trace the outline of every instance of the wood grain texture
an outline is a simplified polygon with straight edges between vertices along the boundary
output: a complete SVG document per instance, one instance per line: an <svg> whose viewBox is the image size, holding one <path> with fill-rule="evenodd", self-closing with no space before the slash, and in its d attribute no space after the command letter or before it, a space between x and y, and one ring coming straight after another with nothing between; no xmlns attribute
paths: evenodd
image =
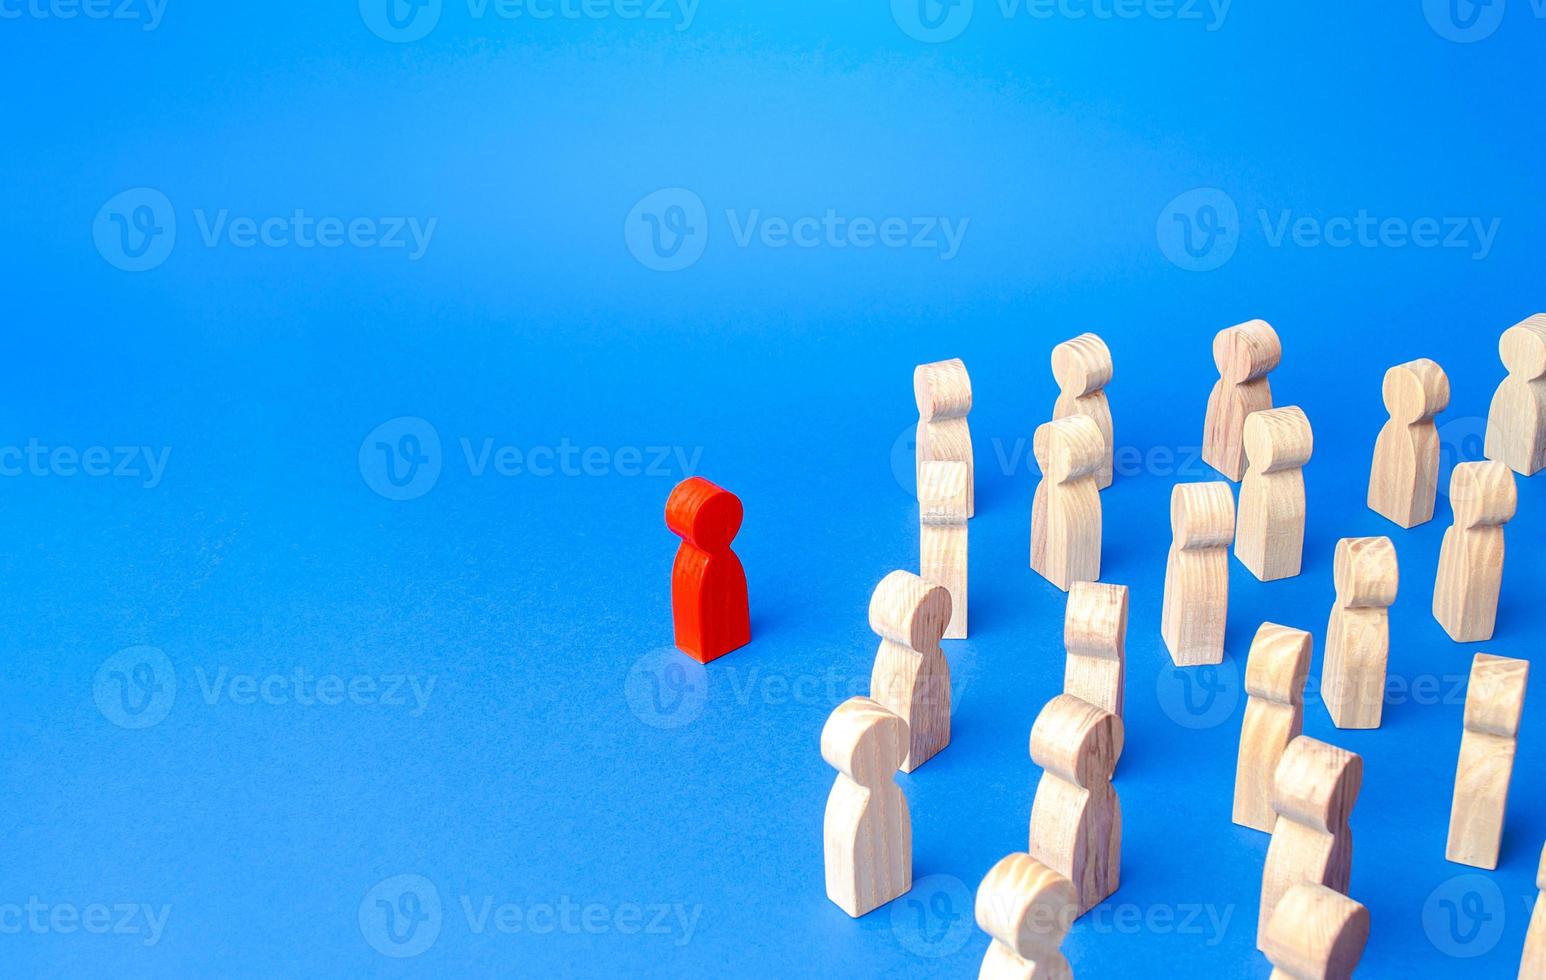
<svg viewBox="0 0 1546 980"><path fill-rule="evenodd" d="M1101 433L1095 423L1082 415L1043 424L1036 430L1032 448L1042 474L1033 499L1030 566L1057 587L1066 592L1074 581L1099 581L1103 514L1095 475L1102 453Z"/></svg>
<svg viewBox="0 0 1546 980"><path fill-rule="evenodd" d="M1127 586L1077 581L1070 589L1065 615L1064 637L1067 654L1065 668L1064 692L1080 698L1120 717L1124 711L1125 643L1128 617L1129 591Z"/></svg>
<svg viewBox="0 0 1546 980"><path fill-rule="evenodd" d="M1298 884L1320 884L1345 895L1349 884L1352 856L1352 838L1349 819L1361 787L1363 768L1361 756L1303 735L1292 741L1282 755L1274 781L1273 803L1276 817L1264 867L1257 944L1262 949L1273 912L1285 894Z"/></svg>
<svg viewBox="0 0 1546 980"><path fill-rule="evenodd" d="M1471 669L1464 714L1462 738L1452 803L1446 858L1452 862L1490 870L1496 869L1515 756L1517 738L1529 672L1529 661L1477 653Z"/></svg>
<svg viewBox="0 0 1546 980"><path fill-rule="evenodd" d="M1232 820L1236 824L1271 833L1277 816L1273 808L1273 787L1278 764L1288 744L1303 732L1304 687L1310 665L1312 638L1308 632L1266 622L1257 631L1249 651L1245 680L1247 699L1238 754Z"/></svg>
<svg viewBox="0 0 1546 980"><path fill-rule="evenodd" d="M1529 923L1518 980L1546 980L1546 849L1543 849L1537 875L1538 893Z"/></svg>
<svg viewBox="0 0 1546 980"><path fill-rule="evenodd" d="M956 461L967 465L967 510L969 519L975 513L974 458L968 419L972 404L971 382L964 364L959 358L916 366L914 376L914 388L919 417L916 435L916 461L918 465L930 460Z"/></svg>
<svg viewBox="0 0 1546 980"><path fill-rule="evenodd" d="M1455 642L1478 642L1491 639L1494 633L1505 551L1504 525L1513 518L1517 507L1517 490L1512 472L1502 462L1471 462L1458 464L1452 472L1450 495L1455 521L1443 536L1433 598L1433 615Z"/></svg>
<svg viewBox="0 0 1546 980"><path fill-rule="evenodd" d="M950 741L951 690L949 668L939 645L952 610L949 591L909 572L898 570L887 575L874 590L869 608L870 627L882 638L872 670L870 696L907 723L908 747L899 768L909 773L941 751Z"/></svg>
<svg viewBox="0 0 1546 980"><path fill-rule="evenodd" d="M1213 357L1220 376L1208 399L1203 440L1203 460L1232 481L1240 482L1247 468L1242 434L1245 421L1251 414L1274 407L1267 374L1280 364L1282 353L1281 342L1272 327L1263 320L1253 320L1218 332L1213 343Z"/></svg>
<svg viewBox="0 0 1546 980"><path fill-rule="evenodd" d="M1485 436L1484 453L1488 459L1503 462L1520 475L1531 476L1546 467L1546 314L1537 314L1505 331L1500 340L1500 356L1508 374L1497 390L1491 403Z"/></svg>
<svg viewBox="0 0 1546 980"><path fill-rule="evenodd" d="M826 892L829 898L851 916L859 917L907 892L912 886L912 834L907 800L893 778L907 745L906 722L871 699L855 697L839 705L828 718L820 735L822 758L839 772L827 800L823 825Z"/></svg>
<svg viewBox="0 0 1546 980"><path fill-rule="evenodd" d="M1049 701L1035 721L1030 736L1030 756L1044 771L1036 790L1030 821L1028 854L1073 882L1077 896L1077 912L1081 916L1113 894L1119 885L1122 826L1120 803L1110 781L1124 744L1124 730L1121 718L1072 695L1062 694Z"/></svg>
<svg viewBox="0 0 1546 980"><path fill-rule="evenodd" d="M1367 497L1368 507L1405 529L1428 522L1434 513L1440 458L1440 441L1433 418L1449 404L1450 388L1448 377L1437 362L1424 358L1391 367L1383 378L1382 397L1389 417L1376 439Z"/></svg>
<svg viewBox="0 0 1546 980"><path fill-rule="evenodd" d="M1249 465L1241 487L1235 543L1235 555L1259 580L1270 581L1297 576L1301 569L1306 513L1305 489L1302 470L1313 452L1313 436L1309 420L1298 406L1260 411L1247 418L1244 428L1244 442Z"/></svg>
<svg viewBox="0 0 1546 980"><path fill-rule="evenodd" d="M979 980L1071 980L1073 973L1060 947L1077 913L1076 892L1072 882L1025 853L1011 853L995 864L977 890L975 902L975 922L993 939L979 970Z"/></svg>
<svg viewBox="0 0 1546 980"><path fill-rule="evenodd" d="M1227 482L1179 484L1172 489L1170 509L1173 538L1167 562L1162 611L1162 637L1174 663L1182 667L1223 663L1229 592L1229 547L1233 543L1236 519L1233 489Z"/></svg>
<svg viewBox="0 0 1546 980"><path fill-rule="evenodd" d="M1094 333L1086 333L1054 347L1051 357L1052 372L1061 392L1054 405L1053 419L1057 420L1079 415L1086 416L1096 423L1102 434L1104 453L1096 474L1098 488L1105 489L1113 483L1114 427L1108 398L1104 389L1112 379L1114 368L1111 352L1103 340Z"/></svg>
<svg viewBox="0 0 1546 980"><path fill-rule="evenodd" d="M1320 884L1300 884L1289 889L1278 904L1267 929L1262 951L1275 967L1270 980L1349 980L1361 959L1370 931L1370 914L1363 905Z"/></svg>
<svg viewBox="0 0 1546 980"><path fill-rule="evenodd" d="M1344 729L1373 729L1381 726L1389 651L1389 608L1396 598L1399 582L1397 555L1393 542L1388 537L1343 538L1337 543L1334 560L1335 602L1328 622L1322 678L1322 698L1336 727Z"/></svg>
<svg viewBox="0 0 1546 980"><path fill-rule="evenodd" d="M952 602L950 620L943 635L948 639L965 639L968 635L967 603L968 593L968 491L969 470L966 464L953 461L926 461L919 467L920 566L921 577L932 583L943 586L949 591Z"/></svg>
<svg viewBox="0 0 1546 980"><path fill-rule="evenodd" d="M667 498L665 517L668 528L682 539L673 565L672 602L675 645L701 663L707 663L751 642L747 580L744 569L730 545L742 525L743 507L739 497L696 475L680 483Z"/></svg>

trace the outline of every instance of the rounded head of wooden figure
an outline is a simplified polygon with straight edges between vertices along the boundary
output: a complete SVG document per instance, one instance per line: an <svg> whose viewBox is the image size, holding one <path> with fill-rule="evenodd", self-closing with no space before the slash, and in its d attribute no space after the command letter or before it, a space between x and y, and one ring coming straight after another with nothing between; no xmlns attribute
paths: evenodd
<svg viewBox="0 0 1546 980"><path fill-rule="evenodd" d="M1518 736L1530 665L1526 660L1478 654L1474 658L1468 681L1463 721L1465 729L1511 738Z"/></svg>
<svg viewBox="0 0 1546 980"><path fill-rule="evenodd" d="M1292 740L1282 754L1274 776L1273 789L1273 805L1278 814L1328 833L1334 833L1346 825L1361 788L1363 764L1360 756L1301 734Z"/></svg>
<svg viewBox="0 0 1546 980"><path fill-rule="evenodd" d="M1039 766L1065 780L1086 788L1111 779L1124 746L1125 730L1121 718L1077 697L1064 694L1050 700L1035 720L1030 736L1029 748L1032 759Z"/></svg>
<svg viewBox="0 0 1546 980"><path fill-rule="evenodd" d="M1114 366L1110 350L1102 339L1094 333L1086 333L1054 346L1051 356L1051 366L1054 378L1064 395L1074 397L1082 397L1103 389L1112 379Z"/></svg>
<svg viewBox="0 0 1546 980"><path fill-rule="evenodd" d="M1087 416L1078 415L1042 424L1036 429L1033 440L1033 453L1045 478L1058 483L1093 475L1101 465L1105 453L1104 437L1097 423Z"/></svg>
<svg viewBox="0 0 1546 980"><path fill-rule="evenodd" d="M872 630L883 638L920 651L938 648L952 613L952 601L947 588L932 584L910 572L898 570L888 574L875 588L869 607L869 620Z"/></svg>
<svg viewBox="0 0 1546 980"><path fill-rule="evenodd" d="M1499 344L1500 357L1510 375L1523 380L1534 380L1546 375L1546 314L1537 314L1502 333Z"/></svg>
<svg viewBox="0 0 1546 980"><path fill-rule="evenodd" d="M1254 412L1245 419L1243 434L1243 444L1250 470L1260 474L1284 471L1304 466L1311 457L1313 449L1313 434L1308 418L1297 405Z"/></svg>
<svg viewBox="0 0 1546 980"><path fill-rule="evenodd" d="M705 552L727 549L742 525L744 507L737 496L696 475L680 483L669 496L666 507L666 523L673 532Z"/></svg>
<svg viewBox="0 0 1546 980"><path fill-rule="evenodd" d="M920 420L927 421L964 417L969 414L972 406L972 392L970 379L963 361L959 358L916 366L914 376L914 389Z"/></svg>
<svg viewBox="0 0 1546 980"><path fill-rule="evenodd" d="M1517 507L1517 488L1512 470L1504 463L1490 460L1461 463L1456 465L1452 473L1450 495L1456 527L1467 529L1503 525L1514 517Z"/></svg>
<svg viewBox="0 0 1546 980"><path fill-rule="evenodd" d="M1234 540L1236 521L1234 496L1231 485L1222 481L1204 483L1178 484L1173 487L1170 504L1171 522L1175 547L1185 550L1226 547Z"/></svg>
<svg viewBox="0 0 1546 980"><path fill-rule="evenodd" d="M1322 884L1307 883L1294 886L1284 893L1273 912L1264 936L1262 948L1271 963L1291 977L1351 977L1353 968L1361 959L1370 931L1370 915L1366 907Z"/></svg>
<svg viewBox="0 0 1546 980"><path fill-rule="evenodd" d="M1382 386L1382 398L1390 418L1397 423L1410 425L1431 419L1448 405L1450 397L1450 385L1446 374L1438 364L1430 359L1423 358L1392 367L1385 374Z"/></svg>
<svg viewBox="0 0 1546 980"><path fill-rule="evenodd" d="M1010 947L1019 958L1034 962L1045 955L1058 951L1077 913L1077 893L1070 880L1024 853L1011 853L992 867L979 887L975 901L975 917L979 926L994 939Z"/></svg>
<svg viewBox="0 0 1546 980"><path fill-rule="evenodd" d="M1260 626L1252 641L1247 660L1245 687L1250 696L1284 704L1303 704L1304 688L1311 660L1312 636L1306 631L1268 622Z"/></svg>
<svg viewBox="0 0 1546 980"><path fill-rule="evenodd" d="M854 697L840 704L832 713L823 727L820 740L822 757L826 762L849 778L863 785L874 785L890 780L906 756L908 744L908 726L904 720L870 698Z"/></svg>
<svg viewBox="0 0 1546 980"><path fill-rule="evenodd" d="M1257 319L1220 331L1215 337L1213 344L1213 356L1222 381L1233 384L1241 384L1264 377L1280 363L1282 355L1281 342L1273 329L1267 322Z"/></svg>
<svg viewBox="0 0 1546 980"><path fill-rule="evenodd" d="M1334 584L1338 605L1347 608L1386 608L1394 603L1399 588L1399 571L1396 549L1388 536L1339 539L1334 554Z"/></svg>

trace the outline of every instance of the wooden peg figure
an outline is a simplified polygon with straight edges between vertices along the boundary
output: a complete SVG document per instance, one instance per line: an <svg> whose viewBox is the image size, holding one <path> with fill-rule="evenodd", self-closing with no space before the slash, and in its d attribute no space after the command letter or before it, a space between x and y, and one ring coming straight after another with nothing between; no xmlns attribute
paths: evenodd
<svg viewBox="0 0 1546 980"><path fill-rule="evenodd" d="M1024 853L1012 853L995 864L978 888L975 904L975 921L993 939L979 970L979 980L1072 980L1073 973L1060 947L1076 915L1076 893L1071 881Z"/></svg>
<svg viewBox="0 0 1546 980"><path fill-rule="evenodd" d="M1031 814L1029 855L1073 882L1077 897L1077 914L1081 916L1115 892L1119 885L1122 826L1120 802L1110 781L1124 745L1124 728L1121 718L1072 695L1062 694L1049 701L1035 721L1030 738L1030 757L1045 770L1037 786Z"/></svg>
<svg viewBox="0 0 1546 980"><path fill-rule="evenodd" d="M1265 622L1254 637L1248 657L1245 682L1248 699L1244 717L1238 757L1233 813L1233 823L1270 833L1277 817L1273 808L1273 790L1277 767L1287 746L1303 733L1304 687L1310 665L1312 638L1308 632Z"/></svg>
<svg viewBox="0 0 1546 980"><path fill-rule="evenodd" d="M900 768L909 774L944 748L950 740L951 690L949 668L939 645L951 613L951 599L948 590L900 569L887 575L875 589L868 609L871 629L882 638L871 675L871 697L906 722L908 743Z"/></svg>
<svg viewBox="0 0 1546 980"><path fill-rule="evenodd" d="M666 525L682 539L673 566L672 599L676 646L703 664L750 643L748 584L740 561L730 546L741 525L744 511L737 496L696 475L680 483L670 494L666 508Z"/></svg>
<svg viewBox="0 0 1546 980"><path fill-rule="evenodd" d="M1464 713L1464 726L1452 804L1446 855L1448 861L1489 870L1496 869L1516 750L1516 744L1530 666L1528 661L1478 653L1472 663Z"/></svg>
<svg viewBox="0 0 1546 980"><path fill-rule="evenodd" d="M1296 577L1301 571L1306 514L1306 499L1302 469L1311 457L1313 442L1311 426L1304 412L1296 406L1256 412L1245 421L1244 442L1249 465L1241 487L1235 545L1236 556L1261 582Z"/></svg>
<svg viewBox="0 0 1546 980"><path fill-rule="evenodd" d="M822 759L839 771L826 804L823 829L826 890L829 898L852 917L858 917L906 893L912 887L912 834L907 800L893 778L908 740L906 723L870 698L854 697L836 707L820 733Z"/></svg>
<svg viewBox="0 0 1546 980"><path fill-rule="evenodd" d="M1320 884L1300 884L1286 891L1268 925L1262 950L1275 968L1268 980L1350 980L1362 956L1370 931L1370 916L1365 906Z"/></svg>
<svg viewBox="0 0 1546 980"><path fill-rule="evenodd" d="M1102 525L1101 503L1095 475L1104 448L1098 425L1083 415L1042 424L1036 431L1032 448L1043 475L1033 499L1030 566L1057 587L1066 592L1074 581L1095 581L1099 580Z"/></svg>
<svg viewBox="0 0 1546 980"><path fill-rule="evenodd" d="M964 462L967 467L967 512L969 518L974 515L974 457L967 417L972 407L971 383L964 363L959 358L916 366L914 376L915 397L919 412L919 421L916 434L916 460L920 469L923 462L931 460Z"/></svg>
<svg viewBox="0 0 1546 980"><path fill-rule="evenodd" d="M1537 876L1538 893L1528 928L1518 980L1546 980L1546 849L1543 850Z"/></svg>
<svg viewBox="0 0 1546 980"><path fill-rule="evenodd" d="M1258 319L1220 331L1213 341L1213 355L1220 377L1209 396L1203 441L1203 460L1231 480L1239 483L1247 469L1243 442L1243 430L1246 419L1253 413L1273 408L1273 403L1268 374L1279 365L1282 355L1281 343L1272 326Z"/></svg>
<svg viewBox="0 0 1546 980"><path fill-rule="evenodd" d="M944 634L945 639L965 639L968 634L967 608L968 530L967 492L969 469L963 462L925 461L919 469L920 545L920 574L926 580L943 586L949 591L951 599L951 617Z"/></svg>
<svg viewBox="0 0 1546 980"><path fill-rule="evenodd" d="M1484 452L1487 459L1503 462L1520 475L1531 476L1546 467L1546 314L1537 314L1504 332L1500 340L1500 355L1508 375L1498 388L1491 404L1485 435Z"/></svg>
<svg viewBox="0 0 1546 980"><path fill-rule="evenodd" d="M1362 757L1304 735L1293 740L1283 754L1274 781L1274 805L1276 819L1265 862L1257 939L1258 948L1262 949L1273 914L1286 892L1298 884L1319 884L1345 895L1350 879L1353 843L1349 819L1362 784Z"/></svg>
<svg viewBox="0 0 1546 980"><path fill-rule="evenodd" d="M1401 527L1410 528L1427 522L1433 517L1440 459L1440 441L1433 417L1447 407L1451 393L1447 376L1437 362L1424 358L1391 367L1385 375L1382 389L1383 401L1390 418L1379 433L1374 451L1367 497L1368 507Z"/></svg>
<svg viewBox="0 0 1546 980"><path fill-rule="evenodd" d="M1328 624L1322 678L1322 697L1335 726L1344 729L1375 729L1381 726L1389 650L1389 609L1396 597L1399 584L1399 571L1395 546L1388 537L1342 538L1335 547L1334 570L1336 597Z"/></svg>
<svg viewBox="0 0 1546 980"><path fill-rule="evenodd" d="M1071 694L1121 717L1124 703L1125 643L1128 615L1129 591L1127 586L1078 581L1071 586L1066 609L1064 638L1067 652L1064 693Z"/></svg>
<svg viewBox="0 0 1546 980"><path fill-rule="evenodd" d="M1512 472L1502 462L1459 463L1452 472L1450 494L1455 523L1443 535L1433 598L1433 615L1455 642L1479 642L1493 638L1505 552L1504 525L1515 516L1517 504L1517 490Z"/></svg>
<svg viewBox="0 0 1546 980"><path fill-rule="evenodd" d="M1094 333L1086 333L1054 347L1051 357L1052 372L1061 392L1055 403L1053 414L1055 420L1081 415L1091 418L1101 431L1104 445L1104 453L1096 475L1098 489L1108 488L1113 482L1114 444L1113 419L1105 389L1113 375L1114 367L1110 350L1102 339Z"/></svg>
<svg viewBox="0 0 1546 980"><path fill-rule="evenodd" d="M1162 611L1162 637L1176 667L1223 663L1229 587L1229 548L1234 539L1236 517L1233 490L1229 483L1217 482L1176 485L1172 490L1170 506L1173 541L1167 562Z"/></svg>

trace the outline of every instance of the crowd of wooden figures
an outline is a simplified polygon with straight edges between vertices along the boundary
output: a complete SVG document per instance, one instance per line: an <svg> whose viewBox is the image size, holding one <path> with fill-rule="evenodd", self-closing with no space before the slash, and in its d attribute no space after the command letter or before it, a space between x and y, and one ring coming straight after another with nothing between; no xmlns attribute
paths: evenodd
<svg viewBox="0 0 1546 980"><path fill-rule="evenodd" d="M1031 809L1028 852L1012 853L991 868L976 894L975 920L992 938L981 977L1070 977L1060 945L1072 922L1110 896L1119 884L1122 812L1111 781L1124 745L1123 688L1128 589L1100 582L1101 490L1112 482L1113 420L1104 390L1114 371L1110 352L1099 336L1089 333L1056 346L1050 361L1061 392L1050 421L1036 429L1033 451L1042 474L1033 502L1029 565L1067 593L1065 690L1045 705L1030 730L1030 758L1044 770ZM821 756L838 771L823 825L828 897L852 916L861 916L911 889L911 831L908 805L893 772L912 772L946 747L950 736L950 677L940 640L967 637L967 524L974 508L970 379L960 359L922 365L915 371L920 572L891 571L873 592L868 621L881 639L867 696L837 706L821 732ZM1362 757L1301 734L1312 637L1302 630L1265 622L1250 645L1233 822L1272 834L1262 881L1257 944L1281 977L1348 977L1361 957L1371 927L1367 908L1347 896L1352 854L1349 817L1362 783ZM1222 663L1228 596L1228 548L1263 582L1300 572L1306 510L1302 469L1313 452L1311 422L1299 407L1274 407L1268 377L1283 353L1275 330L1260 319L1221 331L1212 346L1220 377L1207 403L1203 459L1240 487L1238 511L1230 482L1175 485L1161 633L1176 666ZM1516 511L1515 472L1528 477L1546 467L1546 313L1507 329L1499 345L1506 374L1490 405L1483 459L1454 466L1450 488L1455 524L1444 534L1432 608L1436 619L1456 642L1480 642L1493 636L1504 552L1504 525ZM1389 644L1388 610L1398 591L1397 550L1387 536L1339 540L1334 557L1335 598L1327 633L1321 690L1334 725L1345 730L1379 727ZM1449 861L1495 870L1528 672L1528 661L1478 654L1471 667L1447 845ZM1433 419L1449 402L1448 378L1438 364L1424 359L1394 366L1385 375L1382 395L1390 416L1374 446L1367 505L1404 529L1433 517L1441 448ZM1546 978L1546 902L1536 902L1519 977ZM1546 890L1545 851L1538 884Z"/></svg>

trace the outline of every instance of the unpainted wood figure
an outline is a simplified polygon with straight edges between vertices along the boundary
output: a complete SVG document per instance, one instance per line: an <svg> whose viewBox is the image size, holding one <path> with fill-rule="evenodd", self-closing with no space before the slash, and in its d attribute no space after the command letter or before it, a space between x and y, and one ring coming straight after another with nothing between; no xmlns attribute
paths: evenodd
<svg viewBox="0 0 1546 980"><path fill-rule="evenodd" d="M1099 581L1103 514L1095 475L1103 449L1100 431L1093 421L1082 415L1042 424L1034 433L1033 452L1043 475L1033 497L1030 566L1057 587L1066 592L1074 581Z"/></svg>
<svg viewBox="0 0 1546 980"><path fill-rule="evenodd" d="M1086 333L1054 346L1051 357L1052 372L1061 392L1052 411L1054 420L1080 415L1091 418L1100 429L1104 445L1104 453L1096 475L1098 488L1104 489L1112 485L1114 466L1114 434L1113 419L1105 389L1113 377L1114 367L1111 352L1103 340L1095 333Z"/></svg>
<svg viewBox="0 0 1546 980"><path fill-rule="evenodd" d="M1529 924L1518 980L1546 980L1546 849L1543 849L1537 876L1538 894Z"/></svg>
<svg viewBox="0 0 1546 980"><path fill-rule="evenodd" d="M1433 418L1449 404L1450 388L1448 377L1437 362L1424 358L1391 367L1384 376L1382 395L1389 418L1376 439L1367 497L1368 507L1405 529L1428 522L1434 513L1440 457L1440 441Z"/></svg>
<svg viewBox="0 0 1546 980"><path fill-rule="evenodd" d="M968 488L969 469L965 463L950 461L926 461L919 467L920 551L920 574L925 580L945 587L950 593L952 604L950 620L944 634L945 639L965 639L968 635L967 605L968 589Z"/></svg>
<svg viewBox="0 0 1546 980"><path fill-rule="evenodd" d="M991 869L977 890L975 905L976 923L993 939L979 970L979 980L1072 980L1072 970L1060 947L1077 913L1076 893L1072 882L1025 853L1008 854Z"/></svg>
<svg viewBox="0 0 1546 980"><path fill-rule="evenodd" d="M1512 471L1502 462L1459 463L1452 472L1450 496L1455 522L1443 535L1433 598L1433 615L1455 642L1478 642L1492 639L1501 587L1505 547L1504 525L1516 515L1517 489Z"/></svg>
<svg viewBox="0 0 1546 980"><path fill-rule="evenodd" d="M1488 459L1503 462L1520 475L1531 476L1546 467L1546 314L1537 314L1504 332L1499 343L1500 355L1508 374L1497 390L1490 407L1485 437L1484 454Z"/></svg>
<svg viewBox="0 0 1546 980"><path fill-rule="evenodd" d="M1293 406L1256 412L1245 421L1244 442L1250 465L1241 486L1235 545L1236 557L1262 582L1296 577L1301 571L1306 514L1305 488L1302 470L1313 451L1313 434L1308 418L1300 408Z"/></svg>
<svg viewBox="0 0 1546 980"><path fill-rule="evenodd" d="M1125 641L1128 619L1129 591L1128 586L1077 581L1071 587L1066 608L1064 637L1066 650L1064 693L1071 694L1119 716L1123 715L1125 660Z"/></svg>
<svg viewBox="0 0 1546 980"><path fill-rule="evenodd" d="M972 387L966 367L959 358L916 366L914 376L914 388L919 417L916 435L916 460L919 467L927 460L959 461L967 465L967 512L969 518L974 515L974 457L967 416L972 408Z"/></svg>
<svg viewBox="0 0 1546 980"><path fill-rule="evenodd" d="M676 646L701 663L707 663L751 642L746 572L730 545L742 525L743 507L739 497L696 475L680 483L668 497L665 515L668 528L682 539L673 565L672 602Z"/></svg>
<svg viewBox="0 0 1546 980"><path fill-rule="evenodd" d="M1247 469L1242 435L1245 421L1252 413L1272 408L1273 403L1268 374L1279 365L1282 355L1281 342L1271 325L1258 319L1219 331L1213 342L1213 356L1221 379L1213 387L1208 401L1203 440L1203 460L1231 480L1239 483Z"/></svg>
<svg viewBox="0 0 1546 980"><path fill-rule="evenodd" d="M1362 784L1363 765L1361 756L1303 735L1291 741L1279 764L1274 782L1274 808L1277 815L1265 862L1258 925L1257 947L1261 949L1272 914L1283 896L1296 884L1319 884L1346 895L1350 879L1353 841L1349 820Z"/></svg>
<svg viewBox="0 0 1546 980"><path fill-rule="evenodd" d="M1335 602L1328 622L1322 678L1322 698L1335 726L1344 729L1374 729L1381 726L1389 651L1389 608L1396 598L1400 580L1395 546L1388 537L1343 538L1337 543L1334 560Z"/></svg>
<svg viewBox="0 0 1546 980"><path fill-rule="evenodd" d="M826 891L829 898L851 916L859 917L907 892L912 886L912 834L907 799L893 778L907 744L906 722L869 698L855 697L837 706L824 725L820 738L822 759L839 771L826 804L823 829Z"/></svg>
<svg viewBox="0 0 1546 980"><path fill-rule="evenodd" d="M944 748L950 740L951 690L949 668L939 645L952 610L949 591L901 569L887 575L874 590L869 608L870 627L882 638L872 670L870 697L907 722L908 746L899 768L910 773Z"/></svg>
<svg viewBox="0 0 1546 980"><path fill-rule="evenodd" d="M1050 700L1035 720L1030 737L1030 757L1045 770L1036 789L1030 820L1029 855L1071 880L1077 892L1077 913L1081 916L1113 894L1119 886L1122 825L1120 802L1110 781L1125 742L1122 718L1072 695L1062 694Z"/></svg>
<svg viewBox="0 0 1546 980"><path fill-rule="evenodd" d="M1320 884L1300 884L1286 891L1268 925L1263 951L1275 968L1268 980L1349 980L1362 957L1370 931L1370 914L1365 906Z"/></svg>
<svg viewBox="0 0 1546 980"><path fill-rule="evenodd" d="M1167 561L1162 611L1162 637L1175 665L1182 667L1223 663L1229 589L1229 548L1234 539L1236 518L1233 488L1224 481L1178 485L1172 489L1170 508L1173 541Z"/></svg>
<svg viewBox="0 0 1546 980"><path fill-rule="evenodd" d="M1453 797L1446 854L1449 861L1492 871L1497 866L1508 796L1514 765L1517 739L1530 666L1526 660L1477 654L1472 663L1464 712L1463 731Z"/></svg>
<svg viewBox="0 0 1546 980"><path fill-rule="evenodd" d="M1274 780L1279 762L1287 746L1303 732L1304 688L1310 664L1312 639L1308 632L1265 622L1255 635L1249 651L1245 680L1248 699L1243 721L1238 757L1232 822L1270 833L1277 818L1273 805Z"/></svg>

